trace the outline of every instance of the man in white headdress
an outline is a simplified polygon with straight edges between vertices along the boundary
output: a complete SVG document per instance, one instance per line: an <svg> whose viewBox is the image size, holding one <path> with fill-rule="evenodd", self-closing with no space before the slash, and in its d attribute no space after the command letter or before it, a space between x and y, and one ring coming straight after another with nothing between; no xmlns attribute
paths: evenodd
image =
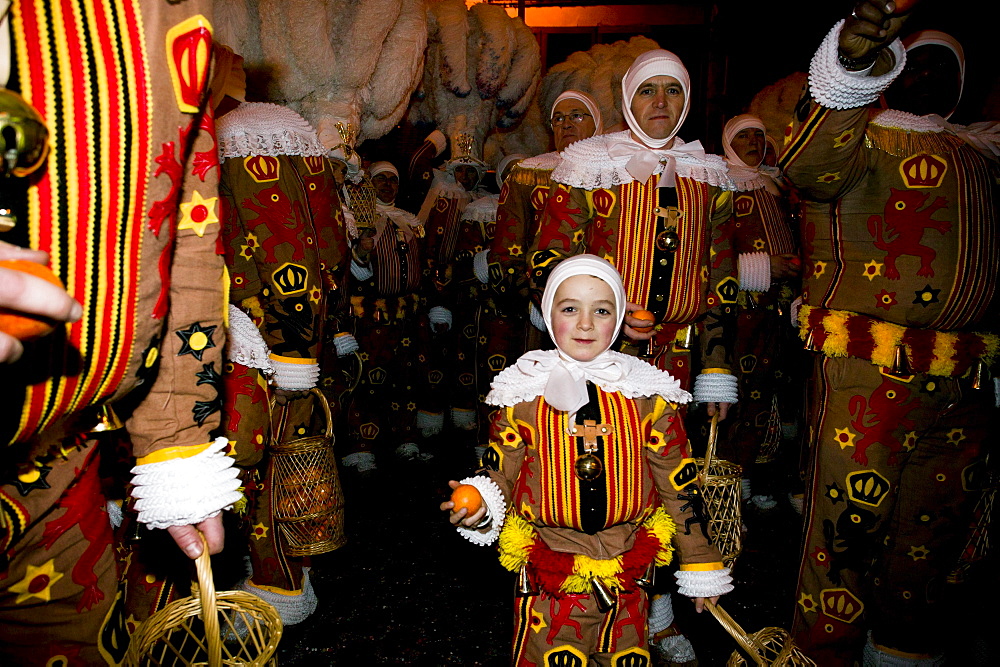
<svg viewBox="0 0 1000 667"><path fill-rule="evenodd" d="M709 413L725 416L738 394L732 356L736 300L739 288L725 225L732 212L731 184L724 161L718 156L706 155L699 142L686 143L676 135L690 108L690 78L681 60L667 50L652 50L639 56L622 79L623 114L630 129L575 142L564 150L561 163L552 172L553 187L546 202L540 226L528 259L532 282L542 286L551 268L567 256L590 252L611 261L623 276L630 312L649 309L655 318L654 328L638 331L652 323L627 315L622 351L646 355L651 363L677 377L685 388L692 387L692 365L701 371L693 383L694 400L708 404ZM667 595L656 600L650 614L650 632L669 631L673 618ZM664 638L675 662L694 659L690 645L674 636ZM696 330L701 353L691 352Z"/></svg>
<svg viewBox="0 0 1000 667"><path fill-rule="evenodd" d="M732 118L723 129L723 143L730 176L739 191L734 195L733 216L730 222L733 248L737 261L741 289L738 301L738 335L734 355L739 361L740 402L738 419L733 420L719 444L720 456L740 465L743 471L743 499L764 510L773 509L775 476L768 468L756 468L756 461L763 442L775 442L781 432L776 419L775 400L780 388L786 386L792 370L787 353L789 345L797 349L798 345L793 341L794 331L781 314L788 311L797 289L789 280L798 275L800 265L784 199L769 171L762 169L768 148L763 121L754 115L744 114ZM751 489L751 471L755 471L756 487L756 495Z"/></svg>
<svg viewBox="0 0 1000 667"><path fill-rule="evenodd" d="M962 560L977 557L967 538L982 491L986 457L998 414L994 386L989 379L1000 343L996 333L1000 299L996 269L1000 251L997 186L1000 168L982 127L961 128L945 120L957 106L963 85L964 60L960 45L942 32L920 32L905 45L895 38L909 14L895 14L897 2L859 2L851 15L831 29L811 62L809 90L797 109L780 164L802 195L804 304L798 315L800 334L815 357L809 408L813 462L793 629L797 641L819 664L914 665L944 665L944 652L956 639L941 628L941 619L954 611L945 601L950 580L962 573ZM883 91L889 110L871 108Z"/></svg>

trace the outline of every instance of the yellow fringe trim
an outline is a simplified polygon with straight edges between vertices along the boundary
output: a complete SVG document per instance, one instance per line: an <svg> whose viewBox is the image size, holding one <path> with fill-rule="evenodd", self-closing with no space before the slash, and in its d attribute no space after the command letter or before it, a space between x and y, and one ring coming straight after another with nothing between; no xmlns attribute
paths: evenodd
<svg viewBox="0 0 1000 667"><path fill-rule="evenodd" d="M952 152L965 143L959 138L946 132L914 132L901 129L868 124L865 137L867 146L876 148L895 157L906 157L919 153Z"/></svg>
<svg viewBox="0 0 1000 667"><path fill-rule="evenodd" d="M515 165L507 177L517 184L531 186L547 186L551 184L551 178L552 170L542 169L531 169L523 167L519 165Z"/></svg>
<svg viewBox="0 0 1000 667"><path fill-rule="evenodd" d="M868 318L870 322L869 331L874 342L870 363L883 368L891 368L895 360L895 350L901 343L907 327ZM856 313L830 309L823 320L823 327L827 334L820 351L828 357L847 357L848 335L847 320ZM952 376L955 366L952 358L958 344L958 336L954 333L935 331L933 358L927 374L948 377ZM988 365L992 364L1000 350L1000 337L994 334L976 333L983 341L986 350L980 359ZM809 335L809 316L814 307L802 305L799 315L799 338L805 342ZM911 355L912 351L909 346L903 345L907 355Z"/></svg>
<svg viewBox="0 0 1000 667"><path fill-rule="evenodd" d="M568 593L590 593L590 580L597 577L610 589L616 590L621 588L617 575L621 573L622 555L612 559L596 559L578 553L574 558L573 574L569 575L560 586L560 591ZM535 540L536 530L516 512L510 510L499 538L500 563L507 570L517 572L528 560L529 550ZM657 565L666 565L671 562L674 550L672 540L677 528L676 523L662 507L657 509L639 526L649 530L661 545L654 558Z"/></svg>

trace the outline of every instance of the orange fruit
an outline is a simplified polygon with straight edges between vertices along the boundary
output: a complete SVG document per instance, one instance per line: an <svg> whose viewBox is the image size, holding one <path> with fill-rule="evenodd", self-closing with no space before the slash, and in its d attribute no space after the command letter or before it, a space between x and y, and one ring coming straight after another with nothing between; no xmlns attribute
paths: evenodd
<svg viewBox="0 0 1000 667"><path fill-rule="evenodd" d="M467 516L471 516L479 510L482 505L482 498L480 492L475 486L467 484L461 484L454 489L450 499L454 504L452 511L457 512L464 507L467 509Z"/></svg>
<svg viewBox="0 0 1000 667"><path fill-rule="evenodd" d="M52 321L23 314L0 307L0 330L20 340L28 340L43 336L53 331L55 327ZM61 280L47 267L36 262L25 260L1 260L0 267L19 271L39 277L61 288L65 288Z"/></svg>
<svg viewBox="0 0 1000 667"><path fill-rule="evenodd" d="M633 318L648 321L651 325L644 327L632 327L636 331L644 333L651 331L656 322L655 314L648 310L639 310L629 313Z"/></svg>

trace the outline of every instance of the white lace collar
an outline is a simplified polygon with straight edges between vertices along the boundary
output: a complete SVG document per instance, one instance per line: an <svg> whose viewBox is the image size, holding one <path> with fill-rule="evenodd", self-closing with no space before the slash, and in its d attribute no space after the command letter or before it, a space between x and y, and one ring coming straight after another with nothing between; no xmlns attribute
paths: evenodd
<svg viewBox="0 0 1000 667"><path fill-rule="evenodd" d="M303 117L288 107L267 103L243 103L216 121L216 135L220 160L258 156L267 156L271 157L296 155L306 157L324 156L328 151L320 142L314 129Z"/></svg>

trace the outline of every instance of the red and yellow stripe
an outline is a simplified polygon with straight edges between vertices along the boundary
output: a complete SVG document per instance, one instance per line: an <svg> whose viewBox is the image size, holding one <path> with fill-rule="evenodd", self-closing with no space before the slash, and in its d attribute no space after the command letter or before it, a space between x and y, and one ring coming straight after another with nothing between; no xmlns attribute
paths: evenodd
<svg viewBox="0 0 1000 667"><path fill-rule="evenodd" d="M123 379L132 351L138 294L138 262L145 205L144 195L151 166L151 116L150 79L140 11L136 0L117 0L98 3L81 0L20 0L12 5L15 34L38 35L37 43L17 42L23 95L46 119L51 147L44 175L29 189L28 221L31 246L50 252L52 269L64 280L70 293L85 306L83 319L67 328L67 343L59 349L73 350L78 359L55 355L49 370L50 381L28 387L16 440L26 438L58 416L81 408L111 394Z"/></svg>

